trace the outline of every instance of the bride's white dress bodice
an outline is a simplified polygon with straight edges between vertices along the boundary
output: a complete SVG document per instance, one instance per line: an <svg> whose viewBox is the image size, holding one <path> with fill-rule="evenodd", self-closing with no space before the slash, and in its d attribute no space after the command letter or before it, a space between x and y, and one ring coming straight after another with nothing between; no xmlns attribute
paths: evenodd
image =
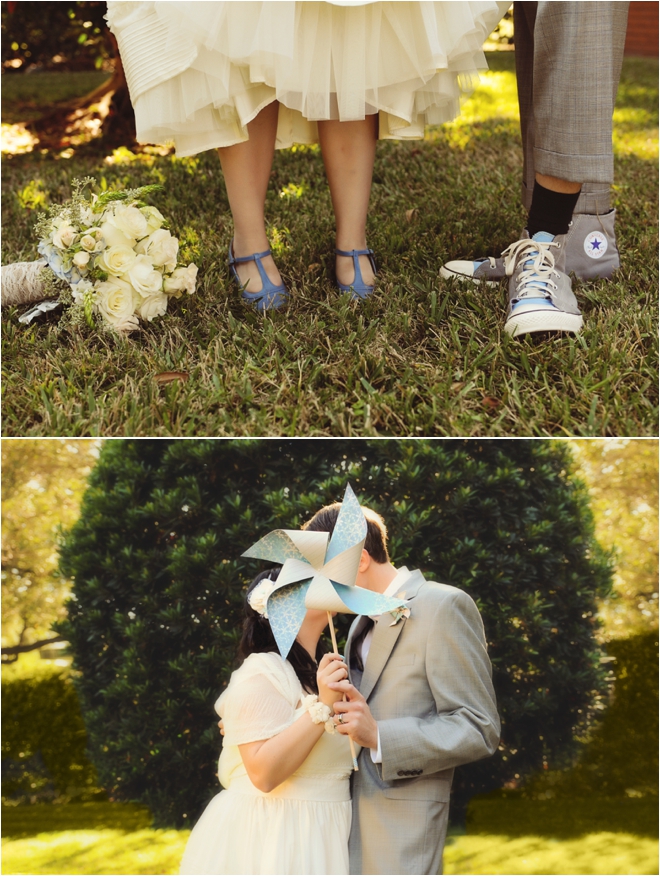
<svg viewBox="0 0 660 876"><path fill-rule="evenodd" d="M223 787L253 793L262 794L250 782L238 748L240 744L269 738L281 732L302 715L304 710L299 704L305 694L291 665L275 653L252 654L233 675L229 685L216 704L216 711L224 720L225 737L219 764L219 778ZM325 732L303 763L290 777L267 796L327 801L350 799L348 783L352 766L348 737Z"/></svg>

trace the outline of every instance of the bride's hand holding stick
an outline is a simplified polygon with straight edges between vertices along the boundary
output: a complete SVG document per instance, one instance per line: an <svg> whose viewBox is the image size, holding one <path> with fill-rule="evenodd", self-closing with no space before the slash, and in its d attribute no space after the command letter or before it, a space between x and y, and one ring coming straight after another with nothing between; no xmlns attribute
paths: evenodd
<svg viewBox="0 0 660 876"><path fill-rule="evenodd" d="M332 614L328 611L328 617L333 649L335 653L339 653L333 621ZM359 771L354 743L352 738L349 735L349 741L354 770ZM343 701L346 701L346 696L344 693L343 697Z"/></svg>

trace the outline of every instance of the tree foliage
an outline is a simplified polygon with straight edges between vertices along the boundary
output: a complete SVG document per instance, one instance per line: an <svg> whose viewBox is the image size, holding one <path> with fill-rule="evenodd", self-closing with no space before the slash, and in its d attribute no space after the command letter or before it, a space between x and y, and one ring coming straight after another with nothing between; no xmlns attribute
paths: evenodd
<svg viewBox="0 0 660 876"><path fill-rule="evenodd" d="M613 596L601 605L601 614L605 623L605 636L617 638L655 629L658 625L658 440L609 439L605 441L579 440L570 443L589 489L596 527L596 534L600 543L616 549L616 565Z"/></svg>
<svg viewBox="0 0 660 876"><path fill-rule="evenodd" d="M33 65L53 69L90 69L99 68L112 52L111 45L106 39L107 27L104 19L107 3L82 0L67 2L23 2L2 2L2 65L6 70L24 70Z"/></svg>
<svg viewBox="0 0 660 876"><path fill-rule="evenodd" d="M82 719L78 698L69 672L66 668L45 665L27 675L3 667L2 688L2 794L20 801L58 798L62 801L94 795L96 780L95 771L86 754L86 730Z"/></svg>
<svg viewBox="0 0 660 876"><path fill-rule="evenodd" d="M85 487L85 479L96 459L99 445L93 440L63 440L37 441L29 439L15 439L2 441L2 644L10 646L45 637L56 619L65 617L64 601L68 595L68 582L56 575L58 534L61 526L70 527L77 517L79 504Z"/></svg>
<svg viewBox="0 0 660 876"><path fill-rule="evenodd" d="M62 546L61 569L75 581L68 620L58 626L72 645L75 666L83 674L78 684L92 754L102 785L116 798L149 804L159 824L189 824L218 787L215 772L220 743L212 704L232 672L240 628L244 587L262 566L239 555L273 527L297 528L323 504L340 499L349 480L363 504L382 512L389 526L392 561L422 570L427 577L460 586L475 599L484 619L503 724L501 747L495 757L458 770L453 794L459 810L470 796L549 765L559 766L571 755L573 734L587 724L605 686L595 636L597 601L610 591L610 563L595 541L586 488L574 475L570 449L559 442L520 440L319 441L315 440L194 440L118 440L105 443L82 504L81 516Z"/></svg>

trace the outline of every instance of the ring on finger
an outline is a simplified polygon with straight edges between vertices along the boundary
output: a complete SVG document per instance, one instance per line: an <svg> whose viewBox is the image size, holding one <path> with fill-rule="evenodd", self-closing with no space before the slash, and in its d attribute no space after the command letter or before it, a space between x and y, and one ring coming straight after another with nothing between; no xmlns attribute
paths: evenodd
<svg viewBox="0 0 660 876"><path fill-rule="evenodd" d="M343 724L344 722L344 714L342 713L340 713L338 718L338 722L339 724Z"/></svg>

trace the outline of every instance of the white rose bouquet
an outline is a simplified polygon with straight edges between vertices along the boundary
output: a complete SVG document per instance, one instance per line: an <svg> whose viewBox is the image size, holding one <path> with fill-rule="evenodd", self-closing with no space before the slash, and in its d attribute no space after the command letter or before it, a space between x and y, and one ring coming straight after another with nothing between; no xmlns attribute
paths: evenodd
<svg viewBox="0 0 660 876"><path fill-rule="evenodd" d="M139 320L150 321L166 312L169 299L194 293L198 268L193 262L186 266L178 264L179 242L168 229L166 221L158 209L143 202L142 197L163 188L157 184L130 190L106 192L98 196L85 197L85 189L95 180L88 178L72 181L73 197L65 204L51 209L37 224L39 261L2 267L3 303L21 303L58 293L61 303L70 303L72 322L85 320L92 328L96 321L117 332L130 332L139 328ZM29 321L32 311L20 320ZM51 309L40 304L37 309Z"/></svg>

